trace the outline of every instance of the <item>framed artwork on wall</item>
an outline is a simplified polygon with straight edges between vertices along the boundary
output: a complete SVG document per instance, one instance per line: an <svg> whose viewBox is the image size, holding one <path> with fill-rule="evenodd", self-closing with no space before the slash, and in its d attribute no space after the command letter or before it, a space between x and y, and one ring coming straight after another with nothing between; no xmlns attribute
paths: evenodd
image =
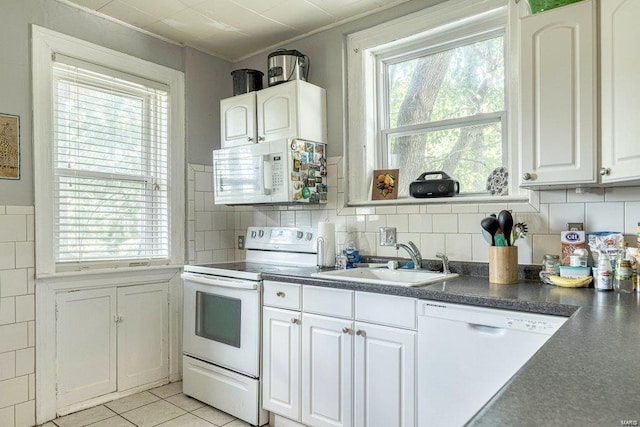
<svg viewBox="0 0 640 427"><path fill-rule="evenodd" d="M19 116L0 113L0 179L20 179L20 137Z"/></svg>
<svg viewBox="0 0 640 427"><path fill-rule="evenodd" d="M397 190L396 186L398 181L399 173L399 169L381 169L379 170L374 170L373 177L372 200L382 200L397 199Z"/></svg>

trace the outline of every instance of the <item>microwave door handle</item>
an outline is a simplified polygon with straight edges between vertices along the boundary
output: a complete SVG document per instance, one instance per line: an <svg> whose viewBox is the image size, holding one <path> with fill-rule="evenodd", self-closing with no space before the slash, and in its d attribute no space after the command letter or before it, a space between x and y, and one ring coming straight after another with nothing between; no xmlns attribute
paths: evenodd
<svg viewBox="0 0 640 427"><path fill-rule="evenodd" d="M262 168L262 186L264 194L268 195L272 194L272 187L273 183L272 172L272 166L270 160L270 154L264 154L261 162ZM266 187L268 183L269 187Z"/></svg>

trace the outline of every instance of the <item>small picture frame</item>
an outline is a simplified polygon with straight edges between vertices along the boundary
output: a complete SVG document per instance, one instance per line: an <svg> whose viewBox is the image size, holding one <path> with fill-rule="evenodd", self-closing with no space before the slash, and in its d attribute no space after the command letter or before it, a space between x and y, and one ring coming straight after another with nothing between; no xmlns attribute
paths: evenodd
<svg viewBox="0 0 640 427"><path fill-rule="evenodd" d="M379 170L374 170L373 174L372 195L372 200L392 200L397 199L398 189L399 169L381 169Z"/></svg>
<svg viewBox="0 0 640 427"><path fill-rule="evenodd" d="M20 137L19 116L0 113L0 179L5 179L20 180Z"/></svg>

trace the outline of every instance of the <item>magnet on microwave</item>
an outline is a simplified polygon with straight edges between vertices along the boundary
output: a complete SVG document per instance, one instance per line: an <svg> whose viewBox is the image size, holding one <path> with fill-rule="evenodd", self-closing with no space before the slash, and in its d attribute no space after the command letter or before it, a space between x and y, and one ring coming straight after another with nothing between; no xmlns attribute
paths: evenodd
<svg viewBox="0 0 640 427"><path fill-rule="evenodd" d="M300 160L301 164L305 164L309 163L309 154L306 152L300 152Z"/></svg>

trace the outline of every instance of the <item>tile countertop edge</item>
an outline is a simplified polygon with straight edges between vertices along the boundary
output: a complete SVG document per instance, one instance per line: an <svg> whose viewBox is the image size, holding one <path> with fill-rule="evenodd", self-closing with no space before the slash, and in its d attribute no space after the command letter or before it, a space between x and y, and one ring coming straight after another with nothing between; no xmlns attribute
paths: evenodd
<svg viewBox="0 0 640 427"><path fill-rule="evenodd" d="M534 282L521 282L517 285L491 285L486 277L459 277L449 281L416 288L376 285L265 273L263 279L298 283L308 286L321 286L379 293L496 308L570 317L559 330L503 387L476 415L467 425L476 426L517 425L621 425L624 420L640 421L640 369L635 368L640 357L640 294L618 294L611 292L597 292L592 288L571 289L554 287Z"/></svg>

